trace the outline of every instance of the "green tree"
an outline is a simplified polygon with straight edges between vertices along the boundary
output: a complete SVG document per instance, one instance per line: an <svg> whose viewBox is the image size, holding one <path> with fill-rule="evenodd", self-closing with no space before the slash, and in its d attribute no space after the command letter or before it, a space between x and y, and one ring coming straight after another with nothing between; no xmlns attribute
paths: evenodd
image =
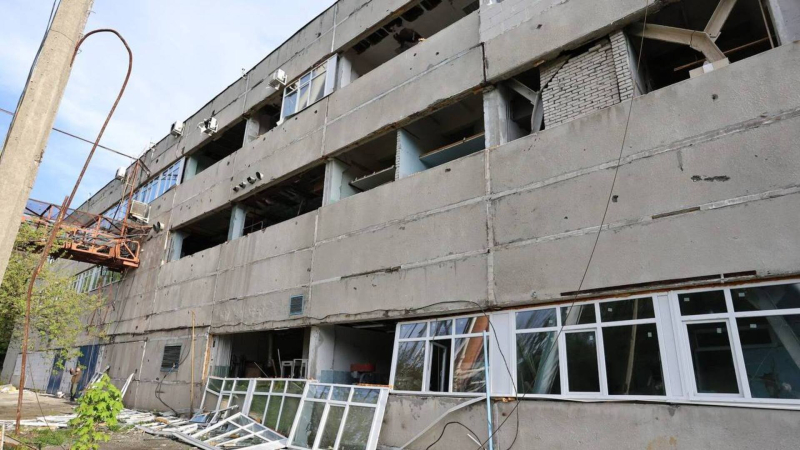
<svg viewBox="0 0 800 450"><path fill-rule="evenodd" d="M123 407L120 391L110 382L110 378L104 373L99 380L87 388L84 394L79 400L79 404L75 411L77 416L69 422L75 440L71 448L73 450L97 450L100 442L108 442L109 434L101 430L101 426L108 428L114 428L117 424L117 417Z"/></svg>
<svg viewBox="0 0 800 450"><path fill-rule="evenodd" d="M73 277L57 269L58 264L48 262L42 269L37 279L32 297L30 339L40 347L51 349L55 352L57 361L67 360L79 354L74 342L83 333L98 334L97 330L91 329L82 323L81 318L91 313L102 305L102 300L99 296L76 292L72 285ZM40 257L42 246L47 237L48 228L22 224L15 242L15 246L0 288L0 355L4 356L11 341L20 338L25 311L26 295L32 273ZM57 251L60 246L58 242L53 247Z"/></svg>

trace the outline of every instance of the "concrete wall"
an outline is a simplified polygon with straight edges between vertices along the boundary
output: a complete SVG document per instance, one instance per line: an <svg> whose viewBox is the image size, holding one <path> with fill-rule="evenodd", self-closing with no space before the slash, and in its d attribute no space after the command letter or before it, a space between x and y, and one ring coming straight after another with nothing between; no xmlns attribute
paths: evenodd
<svg viewBox="0 0 800 450"><path fill-rule="evenodd" d="M562 402L552 401L522 401L516 411L514 402L494 402L495 426L507 419L500 431L496 433L495 448L508 448L514 441L514 449L585 449L604 450L621 449L674 450L767 448L776 450L796 448L797 412L790 411L659 404ZM447 410L466 399L434 398L391 395L387 407L379 442L385 448L395 448L401 446ZM443 427L448 421L458 421L473 431L482 443L488 437L485 402L480 402L450 415L417 440L409 449L425 449L441 435ZM458 425L450 425L434 448L475 448L476 444L467 437L467 430Z"/></svg>

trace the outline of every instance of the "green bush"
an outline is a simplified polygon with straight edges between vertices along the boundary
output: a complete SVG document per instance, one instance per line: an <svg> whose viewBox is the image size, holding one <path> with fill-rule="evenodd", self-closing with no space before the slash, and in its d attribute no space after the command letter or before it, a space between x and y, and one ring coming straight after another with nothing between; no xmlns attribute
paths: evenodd
<svg viewBox="0 0 800 450"><path fill-rule="evenodd" d="M77 417L69 422L75 441L72 446L71 450L99 450L99 442L107 442L110 438L109 434L101 430L102 426L114 429L117 425L117 416L123 408L120 392L110 381L109 377L103 373L101 378L85 390L83 395L79 400L76 410Z"/></svg>

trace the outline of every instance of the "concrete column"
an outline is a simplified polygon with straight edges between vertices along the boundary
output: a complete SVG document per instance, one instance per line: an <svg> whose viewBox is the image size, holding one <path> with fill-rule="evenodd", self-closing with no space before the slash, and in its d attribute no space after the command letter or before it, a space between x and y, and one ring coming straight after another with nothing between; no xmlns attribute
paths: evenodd
<svg viewBox="0 0 800 450"><path fill-rule="evenodd" d="M396 164L396 179L403 178L415 173L426 170L426 166L419 158L424 152L424 148L416 137L402 128L397 131Z"/></svg>
<svg viewBox="0 0 800 450"><path fill-rule="evenodd" d="M337 159L331 159L326 163L323 197L323 206L337 202L342 199L358 192L348 184L353 180L353 176L348 174L347 170L351 167L347 164Z"/></svg>
<svg viewBox="0 0 800 450"><path fill-rule="evenodd" d="M247 209L245 206L239 204L235 204L232 209L228 233L228 241L237 239L243 236Z"/></svg>
<svg viewBox="0 0 800 450"><path fill-rule="evenodd" d="M180 259L181 255L183 242L187 235L185 232L179 231L175 231L171 233L171 243L170 250L169 261L175 261Z"/></svg>
<svg viewBox="0 0 800 450"><path fill-rule="evenodd" d="M484 92L483 101L486 148L493 147L507 143L527 134L527 132L519 127L512 119L512 114L511 101L514 97L514 93L504 86L496 86L494 89Z"/></svg>
<svg viewBox="0 0 800 450"><path fill-rule="evenodd" d="M304 348L304 357L308 358L308 373L310 377L318 380L322 380L322 371L333 369L335 341L334 325L326 325L324 326L312 326L307 333L307 347Z"/></svg>
<svg viewBox="0 0 800 450"><path fill-rule="evenodd" d="M779 44L782 45L791 43L800 39L800 3L796 0L768 0L767 4L772 18L775 31L777 35Z"/></svg>
<svg viewBox="0 0 800 450"><path fill-rule="evenodd" d="M20 223L20 217L27 201L38 171L38 167L44 153L60 102L70 74L72 58L75 46L84 29L93 0L70 0L60 4L29 83L25 88L25 95L7 135L0 158L0 196L4 205L0 212L0 280L2 280Z"/></svg>

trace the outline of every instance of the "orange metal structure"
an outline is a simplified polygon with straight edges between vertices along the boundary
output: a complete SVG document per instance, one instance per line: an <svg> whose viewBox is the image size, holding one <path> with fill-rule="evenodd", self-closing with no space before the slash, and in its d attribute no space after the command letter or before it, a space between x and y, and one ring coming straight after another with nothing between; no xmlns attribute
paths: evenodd
<svg viewBox="0 0 800 450"><path fill-rule="evenodd" d="M121 271L126 268L137 268L139 264L140 241L149 231L149 227L86 212L78 210L67 209L61 222L59 238L61 250L57 255L74 260L103 266L115 271ZM61 207L57 205L32 199L28 199L21 221L37 226L50 226L55 222Z"/></svg>

